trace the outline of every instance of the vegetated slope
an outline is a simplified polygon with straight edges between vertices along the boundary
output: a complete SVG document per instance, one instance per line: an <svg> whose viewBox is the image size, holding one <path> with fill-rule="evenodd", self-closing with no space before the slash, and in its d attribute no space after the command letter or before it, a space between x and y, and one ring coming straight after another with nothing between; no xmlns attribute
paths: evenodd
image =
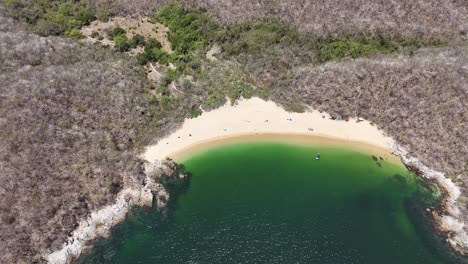
<svg viewBox="0 0 468 264"><path fill-rule="evenodd" d="M56 37L43 37L22 31L18 22L3 16L3 10L0 4L0 143L0 227L0 263L10 263L40 261L41 256L49 250L59 250L72 230L92 211L115 202L115 196L122 188L143 184L142 161L137 158L137 148L142 146L174 129L191 113L191 96L173 100L172 104L163 107L155 98L149 96L148 89L149 85L143 67L125 54L101 47Z"/></svg>
<svg viewBox="0 0 468 264"><path fill-rule="evenodd" d="M229 24L262 19L273 19L292 24L302 31L318 36L351 34L365 32L369 34L385 33L390 35L423 36L429 37L442 36L453 38L468 38L468 6L464 0L428 0L424 1L402 0L393 1L379 0L322 0L318 1L298 0L283 1L276 0L179 0L182 4L203 9L223 23ZM33 0L3 0L12 10L11 14L22 20L35 25L36 31L41 34L57 34L63 32L71 36L76 36L76 32L71 30L90 21L94 15L101 19L106 19L110 16L150 16L163 5L173 3L173 0L86 0L65 2L56 0L47 1ZM73 16L68 15L78 8Z"/></svg>
<svg viewBox="0 0 468 264"><path fill-rule="evenodd" d="M418 158L433 169L445 172L463 189L462 196L458 201L468 217L466 202L468 195L468 132L468 47L436 49L421 49L413 55L383 55L340 62L332 62L319 66L303 66L292 69L288 79L283 81L274 80L271 86L271 96L273 100L288 105L301 102L314 108L337 115L363 117L373 122L410 151L411 155Z"/></svg>
<svg viewBox="0 0 468 264"><path fill-rule="evenodd" d="M434 169L446 172L452 176L467 173L468 141L468 82L468 47L432 49L422 49L411 55L385 55L339 62L332 62L319 66L303 66L292 69L289 79L272 85L271 96L274 100L289 103L300 101L316 109L343 116L359 116L370 120L383 129L400 143L409 148L412 153Z"/></svg>
<svg viewBox="0 0 468 264"><path fill-rule="evenodd" d="M322 36L329 34L351 34L365 31L370 33L383 32L393 35L414 35L458 37L463 36L468 37L468 6L465 1L435 0L422 1L402 0L393 1L377 0L366 1L362 0L322 0L318 1L298 0L285 1L277 0L181 0L182 3L203 9L223 23L236 23L273 17L298 27L299 30ZM107 3L111 13L122 15L133 15L137 14L150 15L163 4L173 2L164 0L155 1L145 0L138 0L129 2L124 0L111 1L105 0L89 0L96 6L102 6Z"/></svg>
<svg viewBox="0 0 468 264"><path fill-rule="evenodd" d="M467 49L462 47L413 51L418 47L433 44L423 39L443 36L456 39L464 35L463 28L466 23L466 11L460 3L444 2L440 5L430 1L426 7L427 15L418 16L401 23L411 25L421 21L419 31L398 31L406 27L379 27L371 28L371 32L386 31L373 37L362 39L361 31L356 37L319 40L302 35L278 23L245 23L221 28L202 13L168 9L159 19L170 27L175 57L162 52L156 47L147 47L139 58L155 63L164 76L158 82L150 84L145 78L143 68L126 55L102 48L53 37L45 38L19 31L17 23L1 16L3 10L0 5L0 204L0 262L34 261L46 249L58 249L79 220L92 210L113 202L116 192L130 184L141 184L141 162L136 158L135 149L163 136L180 125L184 118L199 115L201 106L206 110L216 108L225 102L226 95L233 101L241 97L259 96L272 99L294 110L302 110L301 103L336 114L367 117L409 148L412 153L434 168L449 172L451 176L466 176L467 150L465 145L467 125ZM90 1L80 3L76 12L43 8L50 11L39 24L29 23L31 29L56 29L57 21L87 20L79 15L82 7L89 11L96 4L98 13L139 15L159 6L163 1ZM274 8L280 4L273 1L255 3L241 12L247 1L233 2L224 1L216 6L210 2L197 2L211 13L229 23L273 15L280 16L297 2L280 12ZM439 25L424 23L435 12L433 6L440 6L442 13L449 9L458 20L439 20ZM24 11L40 1L11 0L11 11ZM320 64L325 61L370 55L383 52L405 52L400 54ZM215 61L206 60L205 53L214 42L222 48ZM395 19L384 15L397 11L382 10L387 4L382 2L374 8L383 12L368 15ZM78 25L72 23L70 27L58 27L62 35L70 37ZM330 23L330 28L317 34L352 32L340 31L339 23ZM305 14L291 17L291 23L300 18L310 19ZM347 11L340 1L334 8ZM171 60L178 69L164 66ZM394 37L387 38L383 35L396 33ZM465 186L462 177L458 185Z"/></svg>
<svg viewBox="0 0 468 264"><path fill-rule="evenodd" d="M137 106L144 104L138 95L144 86L145 78L140 69L134 67L118 54L99 48L95 48L59 38L46 38L18 31L12 32L2 31L15 28L7 25L8 20L2 19L0 37L0 233L0 263L30 263L48 248L55 250L60 248L68 235L90 211L113 202L115 196L125 184L141 184L141 169L133 151L134 129L142 118Z"/></svg>

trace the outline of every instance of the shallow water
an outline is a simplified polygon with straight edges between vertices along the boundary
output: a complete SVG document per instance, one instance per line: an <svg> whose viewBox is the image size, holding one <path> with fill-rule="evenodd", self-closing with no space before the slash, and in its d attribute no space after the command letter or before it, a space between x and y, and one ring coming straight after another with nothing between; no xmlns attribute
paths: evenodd
<svg viewBox="0 0 468 264"><path fill-rule="evenodd" d="M219 146L189 158L183 162L192 177L188 185L172 188L176 194L165 216L153 210L148 213L138 209L123 223L117 227L112 237L98 242L93 251L81 259L79 263L425 263L449 263L447 259L422 232L420 219L414 219L423 208L413 206L415 201L427 203L432 197L416 182L416 178L403 167L380 159L376 161L371 158L372 153L361 153L354 150L320 146L302 146L263 142ZM314 159L317 152L321 153L321 160Z"/></svg>

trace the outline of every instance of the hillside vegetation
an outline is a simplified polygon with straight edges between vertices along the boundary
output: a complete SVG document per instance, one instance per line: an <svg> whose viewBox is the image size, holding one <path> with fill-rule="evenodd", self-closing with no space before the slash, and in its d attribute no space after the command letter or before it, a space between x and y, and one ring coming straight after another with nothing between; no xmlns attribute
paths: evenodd
<svg viewBox="0 0 468 264"><path fill-rule="evenodd" d="M462 1L368 1L364 2L334 1L309 2L296 0L283 3L279 1L187 1L166 5L169 1L85 0L81 1L3 0L0 10L0 143L0 263L42 262L44 253L59 249L77 223L93 210L113 202L116 194L123 188L143 184L142 163L138 156L142 148L178 128L184 119L221 106L229 99L233 104L240 98L260 97L273 100L291 111L304 111L308 106L344 117L365 117L396 139L427 165L448 173L463 190L459 203L467 209L468 189L468 133L468 87L467 8ZM141 36L128 38L124 29L116 27L108 31L105 37L116 44L113 48L76 41L82 37L80 28L96 19L106 21L112 15L150 16L149 20L163 24L169 29L168 38L173 52L166 51L158 40ZM147 80L146 71L154 68L161 76L153 81ZM131 48L139 48L139 54L127 53Z"/></svg>
<svg viewBox="0 0 468 264"><path fill-rule="evenodd" d="M30 262L39 259L38 254L47 249L58 249L77 225L78 221L91 211L113 202L115 196L121 189L126 177L132 177L137 184L142 171L135 157L134 148L135 127L142 118L137 106L144 104L139 99L138 94L144 86L144 77L137 68L131 66L116 54L56 38L45 39L34 35L18 32L0 32L0 51L2 58L0 65L0 127L0 215L1 219L0 232L1 242L0 263Z"/></svg>
<svg viewBox="0 0 468 264"><path fill-rule="evenodd" d="M250 21L275 19L291 24L303 32L308 32L316 36L337 35L351 35L355 33L367 32L369 34L384 33L394 36L400 35L409 36L442 36L454 38L468 37L468 7L465 0L428 0L424 1L402 0L393 1L379 0L362 1L352 0L321 0L317 1L297 0L284 1L280 0L181 0L182 4L205 10L213 17L224 24L232 24ZM98 9L105 6L108 13L114 15L128 15L132 16L145 15L149 16L163 5L173 3L173 0L136 0L131 2L124 0L88 0L87 3Z"/></svg>

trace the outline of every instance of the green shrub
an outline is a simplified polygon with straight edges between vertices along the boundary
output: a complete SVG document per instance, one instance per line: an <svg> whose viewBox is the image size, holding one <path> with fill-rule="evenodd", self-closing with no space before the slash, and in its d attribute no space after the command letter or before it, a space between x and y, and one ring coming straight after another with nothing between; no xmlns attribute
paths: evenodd
<svg viewBox="0 0 468 264"><path fill-rule="evenodd" d="M180 77L180 73L177 70L173 69L167 69L164 77L162 81L162 85L168 85L179 78Z"/></svg>
<svg viewBox="0 0 468 264"><path fill-rule="evenodd" d="M130 43L132 47L143 46L147 45L146 44L145 38L141 35L139 34L135 34L132 38Z"/></svg>
<svg viewBox="0 0 468 264"><path fill-rule="evenodd" d="M141 52L143 53L138 53L136 56L137 62L141 65L145 65L149 62L149 58L146 56L149 55L145 52Z"/></svg>
<svg viewBox="0 0 468 264"><path fill-rule="evenodd" d="M77 37L76 33L70 34L73 29L79 30L83 26L88 24L95 19L95 15L92 9L87 8L86 4L81 2L63 1L53 0L51 1L27 1L21 2L13 1L9 1L12 8L21 9L21 11L16 14L18 18L28 23L31 30L43 36L50 35L60 35Z"/></svg>
<svg viewBox="0 0 468 264"><path fill-rule="evenodd" d="M249 85L247 86L243 89L242 95L245 99L249 99L253 97L255 95L255 91L252 86Z"/></svg>
<svg viewBox="0 0 468 264"><path fill-rule="evenodd" d="M169 105L171 101L170 97L166 95L162 95L160 101L162 107L164 108L168 108Z"/></svg>
<svg viewBox="0 0 468 264"><path fill-rule="evenodd" d="M146 65L149 62L158 62L163 65L167 65L169 62L170 58L168 54L158 48L154 48L148 49L146 45L144 52L137 54L136 58L137 58L138 63L142 65Z"/></svg>
<svg viewBox="0 0 468 264"><path fill-rule="evenodd" d="M202 111L199 109L200 105L196 104L194 105L192 105L190 113L192 119L193 118L194 118L202 114Z"/></svg>
<svg viewBox="0 0 468 264"><path fill-rule="evenodd" d="M146 42L145 46L145 50L149 50L154 48L161 49L162 47L162 45L159 40L158 40L154 38L151 38Z"/></svg>
<svg viewBox="0 0 468 264"><path fill-rule="evenodd" d="M349 57L355 58L363 56L367 56L380 53L389 53L397 51L401 45L394 41L389 40L387 37L380 36L376 39L360 38L353 40L347 38L339 39L332 39L320 42L318 45L319 47L319 60L323 62L325 61Z"/></svg>
<svg viewBox="0 0 468 264"><path fill-rule="evenodd" d="M130 45L128 38L124 35L118 35L113 38L115 46L115 48L119 51L124 52L129 50L131 46Z"/></svg>
<svg viewBox="0 0 468 264"><path fill-rule="evenodd" d="M223 105L226 103L226 99L225 95L215 88L211 87L208 91L209 96L207 98L202 104L204 109L207 110L215 108Z"/></svg>
<svg viewBox="0 0 468 264"><path fill-rule="evenodd" d="M171 4L173 5L163 6L156 14L154 19L170 28L170 31L168 37L174 52L180 54L187 54L193 51L202 49L208 46L215 31L220 26L206 15L206 14L194 9L185 9L179 4Z"/></svg>
<svg viewBox="0 0 468 264"><path fill-rule="evenodd" d="M115 37L119 36L126 35L126 31L122 28L119 26L116 27L112 29L107 32L108 37L110 40L114 40Z"/></svg>
<svg viewBox="0 0 468 264"><path fill-rule="evenodd" d="M70 38L75 39L81 39L85 37L78 29L73 29L66 35Z"/></svg>
<svg viewBox="0 0 468 264"><path fill-rule="evenodd" d="M156 89L156 93L157 92L163 95L169 95L169 91L168 86L163 85L159 87Z"/></svg>

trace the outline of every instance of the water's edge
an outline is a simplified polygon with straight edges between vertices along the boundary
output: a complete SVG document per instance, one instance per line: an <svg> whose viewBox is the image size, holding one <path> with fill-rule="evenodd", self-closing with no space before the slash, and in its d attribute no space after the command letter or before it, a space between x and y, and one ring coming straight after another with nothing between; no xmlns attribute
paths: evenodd
<svg viewBox="0 0 468 264"><path fill-rule="evenodd" d="M176 178L184 180L188 176L179 172L177 164L170 159L162 161L157 161L152 164L146 164L145 169L146 178L145 183L141 188L128 188L123 190L117 195L116 202L101 209L91 213L89 217L80 221L78 228L74 230L68 240L61 249L44 256L48 263L59 264L64 264L72 262L85 253L90 250L94 241L100 238L105 238L111 235L113 227L125 220L133 206L137 206L145 208L151 208L155 202L158 210L162 211L165 209L170 198L170 194L163 185L159 182L166 178Z"/></svg>
<svg viewBox="0 0 468 264"><path fill-rule="evenodd" d="M99 210L92 213L88 218L81 221L78 228L74 231L67 241L60 250L51 253L44 256L49 263L60 264L70 263L86 252L90 250L94 241L99 238L104 238L109 236L113 227L125 220L132 206L149 207L156 203L158 210L164 210L170 197L169 192L160 184L154 181L159 177L179 175L174 172L174 168L178 166L171 160L164 161L157 161L152 164L146 164L145 168L146 178L145 185L139 188L127 189L122 190L117 196L115 204L107 206ZM419 177L436 183L442 191L442 200L441 205L431 209L427 209L429 216L434 224L434 228L445 236L451 247L457 252L464 256L468 251L468 236L465 231L461 213L455 202L460 195L460 189L449 179L445 177L443 173L432 170L417 159L409 155L409 152L396 143L392 148L392 153L398 156L406 167L410 170L415 172Z"/></svg>
<svg viewBox="0 0 468 264"><path fill-rule="evenodd" d="M468 254L468 235L464 229L465 225L462 213L456 202L461 193L459 187L455 185L451 179L445 177L444 173L433 170L414 157L410 156L409 152L401 146L396 143L393 147L393 153L399 156L404 165L410 170L415 172L417 176L427 180L434 180L442 192L442 200L441 205L429 211L434 221L436 230L442 232L453 249L464 256Z"/></svg>

